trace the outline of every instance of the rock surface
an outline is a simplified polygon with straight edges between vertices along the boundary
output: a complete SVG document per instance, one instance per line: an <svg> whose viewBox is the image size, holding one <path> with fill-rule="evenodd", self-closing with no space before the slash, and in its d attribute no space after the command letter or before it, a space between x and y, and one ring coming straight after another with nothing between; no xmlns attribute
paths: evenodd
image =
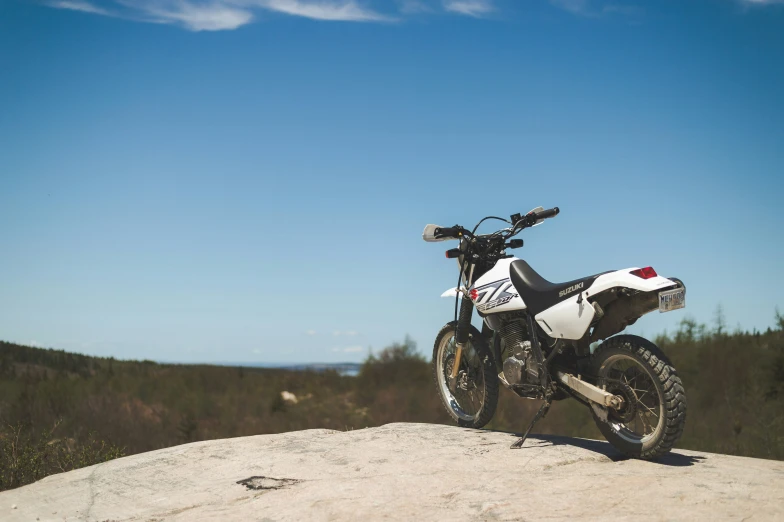
<svg viewBox="0 0 784 522"><path fill-rule="evenodd" d="M399 519L404 520L620 520L784 520L784 462L676 450L658 463L624 459L606 442L550 436L532 436L521 450L510 450L513 434L436 425L402 423L348 432L317 430L199 442L133 456L46 478L34 484L0 494L0 521L71 520L107 521L212 520L270 521Z"/></svg>

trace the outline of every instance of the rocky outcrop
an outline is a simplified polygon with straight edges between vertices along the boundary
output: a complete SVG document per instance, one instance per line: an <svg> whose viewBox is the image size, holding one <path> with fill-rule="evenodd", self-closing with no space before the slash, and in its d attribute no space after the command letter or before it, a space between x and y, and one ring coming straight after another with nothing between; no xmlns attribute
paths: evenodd
<svg viewBox="0 0 784 522"><path fill-rule="evenodd" d="M0 494L0 521L64 520L115 521L136 520L267 520L373 520L385 518L407 520L674 520L784 520L784 462L676 450L657 463L625 459L605 442L552 436L532 436L521 450L508 449L515 438L513 434L436 425L401 423L354 431L316 430L199 442L128 457L47 478L28 486Z"/></svg>

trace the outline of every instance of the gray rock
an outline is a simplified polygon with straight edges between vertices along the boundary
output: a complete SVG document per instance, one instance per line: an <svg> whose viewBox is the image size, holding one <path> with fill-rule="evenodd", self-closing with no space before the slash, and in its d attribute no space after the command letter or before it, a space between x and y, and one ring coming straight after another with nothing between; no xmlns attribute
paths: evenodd
<svg viewBox="0 0 784 522"><path fill-rule="evenodd" d="M673 520L784 520L784 462L676 450L657 463L625 459L605 442L552 436L532 436L521 450L508 449L515 438L512 434L437 425L401 423L347 432L316 430L199 442L128 457L47 478L26 487L0 493L0 519L9 521L50 520L122 521L127 520L215 520L262 521L414 519L425 520Z"/></svg>

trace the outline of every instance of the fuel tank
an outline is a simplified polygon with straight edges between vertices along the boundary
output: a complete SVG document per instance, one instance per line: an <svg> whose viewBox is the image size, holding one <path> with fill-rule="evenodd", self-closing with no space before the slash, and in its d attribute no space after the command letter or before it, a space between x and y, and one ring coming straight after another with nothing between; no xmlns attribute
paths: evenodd
<svg viewBox="0 0 784 522"><path fill-rule="evenodd" d="M485 315L526 309L525 304L512 283L510 277L510 264L518 258L511 257L499 260L493 268L476 280L474 284L469 290L470 295L479 313Z"/></svg>

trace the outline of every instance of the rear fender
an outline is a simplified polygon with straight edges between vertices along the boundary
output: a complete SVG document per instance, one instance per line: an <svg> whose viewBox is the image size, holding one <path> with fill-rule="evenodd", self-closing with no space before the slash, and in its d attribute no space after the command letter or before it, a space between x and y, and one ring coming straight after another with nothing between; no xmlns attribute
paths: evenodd
<svg viewBox="0 0 784 522"><path fill-rule="evenodd" d="M627 288L643 292L651 292L661 290L670 287L675 287L677 283L667 278L658 275L649 279L643 279L630 273L638 268L634 267L605 274L599 276L589 288L583 293L586 298L600 293L611 288Z"/></svg>
<svg viewBox="0 0 784 522"><path fill-rule="evenodd" d="M624 287L640 291L631 295L622 295L607 304L602 318L595 324L590 336L589 342L596 342L622 331L628 326L635 323L640 317L659 308L659 291L669 288L685 288L683 282L676 278L657 277L646 280L628 274L634 279L638 279L642 283L635 282L626 285L616 284L609 287ZM592 286L589 290L597 297L597 305L602 299Z"/></svg>

